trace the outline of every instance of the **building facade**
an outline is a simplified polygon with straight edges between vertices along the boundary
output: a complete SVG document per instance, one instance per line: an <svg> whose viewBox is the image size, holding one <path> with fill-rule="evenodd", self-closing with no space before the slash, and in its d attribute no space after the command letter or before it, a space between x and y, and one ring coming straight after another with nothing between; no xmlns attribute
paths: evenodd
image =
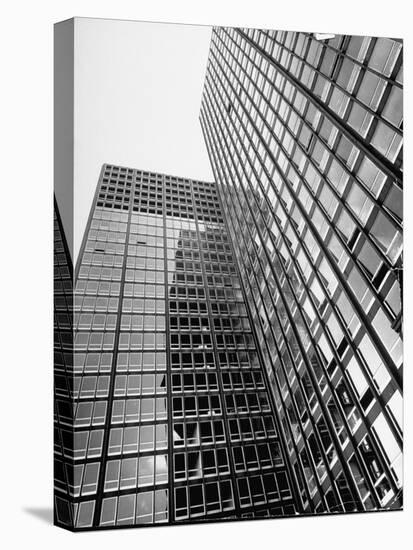
<svg viewBox="0 0 413 550"><path fill-rule="evenodd" d="M55 491L54 508L54 520L56 524L71 527L73 523L73 518L71 502L71 488L73 473L72 460L73 432L72 395L71 391L73 374L73 267L56 199L54 203L54 487Z"/></svg>
<svg viewBox="0 0 413 550"><path fill-rule="evenodd" d="M200 118L225 219L232 242L259 348L275 404L276 422L298 494L295 508L303 513L319 513L391 509L402 507L402 327L401 292L402 254L402 43L396 40L246 29L213 28Z"/></svg>
<svg viewBox="0 0 413 550"><path fill-rule="evenodd" d="M56 203L55 208L55 523L74 530L221 520L396 509L402 508L402 59L402 45L398 40L257 30L213 28L200 119L216 182L209 183L113 165L103 165L74 273Z"/></svg>
<svg viewBox="0 0 413 550"><path fill-rule="evenodd" d="M224 223L215 184L162 175L106 164L102 169L76 268L73 323L74 345L71 394L72 416L66 400L57 395L57 461L55 490L57 523L82 529L289 515L296 514L297 494L282 440L269 386L246 307L231 243Z"/></svg>

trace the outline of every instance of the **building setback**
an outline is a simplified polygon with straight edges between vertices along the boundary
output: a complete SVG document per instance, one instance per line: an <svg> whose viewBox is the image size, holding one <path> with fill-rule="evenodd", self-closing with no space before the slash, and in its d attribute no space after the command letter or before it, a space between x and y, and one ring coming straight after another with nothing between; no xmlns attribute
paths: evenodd
<svg viewBox="0 0 413 550"><path fill-rule="evenodd" d="M243 296L232 247L224 223L215 184L184 179L105 164L102 169L77 264L75 276L73 382L71 392L57 390L56 440L56 522L81 529L231 518L269 517L295 514L297 497L265 375ZM72 419L66 398L67 394L74 405Z"/></svg>
<svg viewBox="0 0 413 550"><path fill-rule="evenodd" d="M232 242L258 345L276 406L276 421L298 496L294 508L301 514L402 508L402 313L401 309L402 235L402 46L399 40L245 29L213 28L200 118L226 223Z"/></svg>

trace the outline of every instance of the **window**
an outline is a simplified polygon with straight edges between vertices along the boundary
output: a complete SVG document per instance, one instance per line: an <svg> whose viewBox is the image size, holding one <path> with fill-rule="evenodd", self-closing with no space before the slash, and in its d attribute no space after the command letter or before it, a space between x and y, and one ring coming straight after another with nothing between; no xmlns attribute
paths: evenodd
<svg viewBox="0 0 413 550"><path fill-rule="evenodd" d="M337 83L351 93L353 89L359 73L360 69L355 63L348 58L344 57L337 80Z"/></svg>
<svg viewBox="0 0 413 550"><path fill-rule="evenodd" d="M397 366L400 366L402 361L402 342L397 332L392 329L390 321L384 313L382 309L379 309L376 314L372 322L372 324L380 338L380 339L392 357Z"/></svg>
<svg viewBox="0 0 413 550"><path fill-rule="evenodd" d="M76 523L76 527L91 527L92 525L95 506L95 501L84 501L79 504L78 512L77 517Z"/></svg>
<svg viewBox="0 0 413 550"><path fill-rule="evenodd" d="M379 246L389 258L393 262L395 262L401 252L402 242L402 237L400 233L393 224L385 216L382 212L379 212L371 229L371 234Z"/></svg>
<svg viewBox="0 0 413 550"><path fill-rule="evenodd" d="M137 494L136 511L136 521L138 524L153 523L153 500L154 492L140 492ZM165 502L163 508L167 507L167 503L166 505Z"/></svg>
<svg viewBox="0 0 413 550"><path fill-rule="evenodd" d="M376 273L382 262L379 256L371 244L366 240L364 244L358 255L358 259L365 268L368 273L370 277L373 277Z"/></svg>
<svg viewBox="0 0 413 550"><path fill-rule="evenodd" d="M393 86L388 99L382 113L383 118L384 118L390 122L396 127L400 127L403 117L403 96L402 89L395 86Z"/></svg>
<svg viewBox="0 0 413 550"><path fill-rule="evenodd" d="M390 76L399 52L401 49L401 45L393 40L385 38L378 38L375 45L369 62L369 66L379 72L382 72L386 76Z"/></svg>
<svg viewBox="0 0 413 550"><path fill-rule="evenodd" d="M374 147L391 162L394 162L402 146L402 137L399 135L387 125L380 120L378 123L371 142Z"/></svg>
<svg viewBox="0 0 413 550"><path fill-rule="evenodd" d="M337 307L346 325L351 336L354 336L357 332L361 324L359 320L354 311L353 307L348 299L342 291L337 301Z"/></svg>
<svg viewBox="0 0 413 550"><path fill-rule="evenodd" d="M360 398L364 393L368 387L368 384L364 375L362 371L355 358L353 356L352 358L346 368L346 369L355 388Z"/></svg>
<svg viewBox="0 0 413 550"><path fill-rule="evenodd" d="M347 242L351 241L356 227L354 222L349 215L344 209L337 220L337 227Z"/></svg>
<svg viewBox="0 0 413 550"><path fill-rule="evenodd" d="M346 111L349 100L349 97L341 91L338 87L334 86L333 88L333 92L331 95L329 105L331 109L335 112L342 118Z"/></svg>
<svg viewBox="0 0 413 550"><path fill-rule="evenodd" d="M403 195L401 189L394 184L393 184L384 201L384 205L400 220L402 219L403 215Z"/></svg>
<svg viewBox="0 0 413 550"><path fill-rule="evenodd" d="M384 390L391 379L390 376L379 355L372 343L368 335L365 335L361 341L358 349L360 354L364 360L365 364L374 380L376 386L381 393Z"/></svg>
<svg viewBox="0 0 413 550"><path fill-rule="evenodd" d="M334 158L327 173L327 177L330 182L335 188L340 195L342 195L346 187L347 183L349 179L349 175L345 171ZM337 205L337 201L335 198L335 204ZM330 215L332 216L334 212Z"/></svg>
<svg viewBox="0 0 413 550"><path fill-rule="evenodd" d="M378 196L384 183L386 178L382 171L373 164L369 158L365 157L364 158L357 173L357 176L372 193L376 197Z"/></svg>
<svg viewBox="0 0 413 550"><path fill-rule="evenodd" d="M347 199L347 203L363 225L365 225L373 206L372 202L367 196L365 192L354 182Z"/></svg>
<svg viewBox="0 0 413 550"><path fill-rule="evenodd" d="M368 37L356 36L352 36L349 44L347 48L347 54L357 60L362 62L367 52L368 47L371 39Z"/></svg>
<svg viewBox="0 0 413 550"><path fill-rule="evenodd" d="M348 124L352 127L364 138L365 138L370 126L374 116L370 113L363 107L356 103L353 103L348 120Z"/></svg>
<svg viewBox="0 0 413 550"><path fill-rule="evenodd" d="M358 98L368 107L373 110L376 110L382 96L387 82L369 71L366 71L360 86L358 93Z"/></svg>
<svg viewBox="0 0 413 550"><path fill-rule="evenodd" d="M396 476L398 486L401 486L402 478L403 474L402 469L402 452L382 413L381 412L373 424L373 429L377 435L381 445L383 448L389 461L395 476Z"/></svg>
<svg viewBox="0 0 413 550"><path fill-rule="evenodd" d="M385 300L387 305L388 305L395 316L399 314L401 310L401 295L400 284L396 279L393 285L387 295Z"/></svg>

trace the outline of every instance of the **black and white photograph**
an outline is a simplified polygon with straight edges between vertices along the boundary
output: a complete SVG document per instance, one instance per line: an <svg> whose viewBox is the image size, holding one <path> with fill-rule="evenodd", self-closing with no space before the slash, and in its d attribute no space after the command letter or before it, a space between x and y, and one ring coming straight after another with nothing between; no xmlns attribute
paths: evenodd
<svg viewBox="0 0 413 550"><path fill-rule="evenodd" d="M55 219L56 241L55 318L55 524L74 530L395 510L402 510L402 361L402 243L403 41L396 38L75 18L55 25ZM67 149L65 109L72 101L73 149Z"/></svg>
<svg viewBox="0 0 413 550"><path fill-rule="evenodd" d="M2 172L4 207L0 219L2 239L2 453L2 548L109 550L138 547L153 550L252 550L256 547L316 550L403 550L410 545L413 503L410 469L412 410L410 360L412 256L409 252L412 200L408 182L412 172L410 87L412 73L410 8L401 0L293 1L210 0L206 4L187 0L38 0L16 0L3 8L2 48Z"/></svg>

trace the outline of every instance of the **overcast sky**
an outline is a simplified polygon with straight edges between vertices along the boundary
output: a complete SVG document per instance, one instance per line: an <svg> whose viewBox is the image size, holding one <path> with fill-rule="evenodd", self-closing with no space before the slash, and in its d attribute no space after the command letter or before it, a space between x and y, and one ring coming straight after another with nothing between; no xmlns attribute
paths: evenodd
<svg viewBox="0 0 413 550"><path fill-rule="evenodd" d="M81 18L77 18L75 24L74 190L74 264L78 254L102 163L109 163L208 181L213 179L209 161L199 122L199 113L212 27Z"/></svg>

